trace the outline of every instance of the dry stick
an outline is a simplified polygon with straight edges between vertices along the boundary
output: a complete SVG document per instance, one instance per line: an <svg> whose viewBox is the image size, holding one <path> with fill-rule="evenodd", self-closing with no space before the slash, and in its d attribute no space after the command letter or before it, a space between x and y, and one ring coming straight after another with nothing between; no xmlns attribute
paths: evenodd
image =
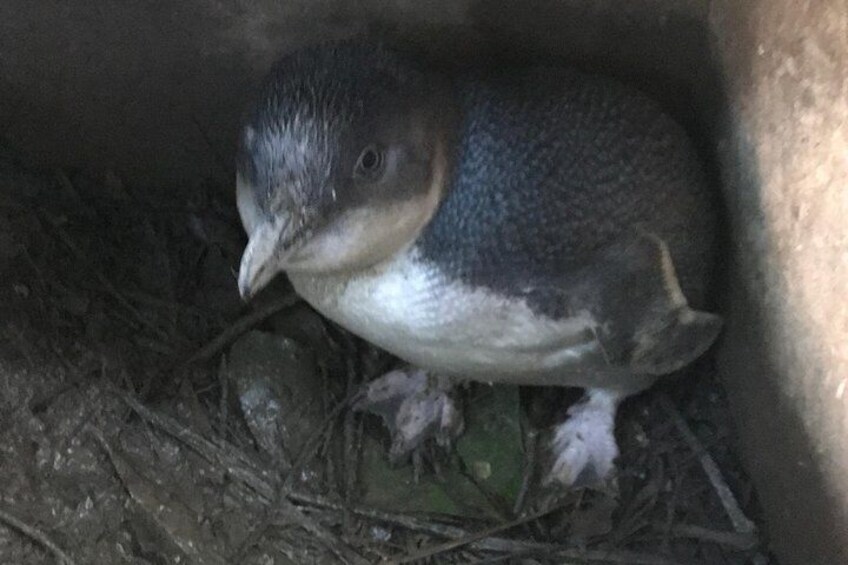
<svg viewBox="0 0 848 565"><path fill-rule="evenodd" d="M522 480L521 485L513 506L513 515L519 515L523 509L531 485L533 473L536 463L536 453L538 445L538 432L533 430L525 434L526 440L524 452L525 452L525 459L524 468L522 472Z"/></svg>
<svg viewBox="0 0 848 565"><path fill-rule="evenodd" d="M60 189L65 191L67 196L70 196L76 206L83 207L85 206L75 186L64 170L59 169L54 174L54 178L60 186Z"/></svg>
<svg viewBox="0 0 848 565"><path fill-rule="evenodd" d="M243 562L248 551L258 542L268 529L271 524L271 520L268 514L273 511L267 507L263 516L256 527L249 531L247 535L239 544L234 551L229 552L229 556L227 558L227 562L232 563L239 563Z"/></svg>
<svg viewBox="0 0 848 565"><path fill-rule="evenodd" d="M471 533L458 539L453 540L436 546L420 550L400 559L389 561L398 565L428 558L464 546L518 526L540 518L558 509L560 507L552 507L511 521L506 523L490 527L475 533Z"/></svg>
<svg viewBox="0 0 848 565"><path fill-rule="evenodd" d="M57 559L60 564L67 565L76 565L75 561L69 556L45 534L34 527L29 525L0 508L0 521L8 526L17 530L26 536L39 543L51 552Z"/></svg>
<svg viewBox="0 0 848 565"><path fill-rule="evenodd" d="M758 539L751 533L745 533L739 532L714 530L696 525L684 524L677 524L671 527L671 534L678 538L684 538L713 543L734 549L744 551L752 549L756 546ZM656 528L664 531L665 527L661 524L657 524Z"/></svg>
<svg viewBox="0 0 848 565"><path fill-rule="evenodd" d="M218 445L183 426L173 419L149 409L130 395L116 390L117 394L141 417L183 443L211 462L225 467L232 478L250 488L268 503L278 500L276 491L260 467L237 448L228 444ZM603 550L581 550L565 545L492 537L487 537L468 544L473 549L503 553L533 552L554 555L566 559L636 565L672 565L671 561L655 556L631 552L615 552ZM338 511L348 509L359 516L396 525L407 529L455 539L467 537L472 534L458 527L426 521L407 515L388 513L366 507L350 506L335 502L325 497L308 493L290 491L283 494L290 502ZM333 548L329 541L334 541L346 549L350 549L331 533L307 517L296 507L290 508L298 513L293 515L302 526L306 520L307 530ZM359 561L362 557L354 553Z"/></svg>
<svg viewBox="0 0 848 565"><path fill-rule="evenodd" d="M231 174L231 167L227 158L226 160L212 141L207 128L203 127L196 115L192 114L191 118L204 142L208 147L213 156L217 166L221 169L222 173L228 176Z"/></svg>
<svg viewBox="0 0 848 565"><path fill-rule="evenodd" d="M280 311L295 305L300 299L296 294L290 293L263 305L239 318L188 359L186 365L210 360L218 354L230 343L269 317Z"/></svg>
<svg viewBox="0 0 848 565"><path fill-rule="evenodd" d="M50 216L45 214L44 216L51 225L61 240L65 245L81 262L92 267L92 272L98 281L108 294L133 316L137 322L151 331L161 339L169 342L174 337L169 335L144 317L117 289L105 275L92 265L88 258L72 239L59 222Z"/></svg>
<svg viewBox="0 0 848 565"><path fill-rule="evenodd" d="M98 427L90 426L86 430L100 445L107 455L117 478L121 483L125 492L134 503L146 513L157 526L163 530L170 539L188 557L188 561L200 565L226 565L220 554L220 548L216 542L202 526L198 515L189 507L178 500L173 500L171 495L137 469L110 444Z"/></svg>
<svg viewBox="0 0 848 565"><path fill-rule="evenodd" d="M218 371L219 385L221 389L221 393L219 405L219 434L222 439L226 439L227 435L228 418L229 414L229 369L226 356L222 354Z"/></svg>
<svg viewBox="0 0 848 565"><path fill-rule="evenodd" d="M495 557L491 557L469 562L474 565L489 565L509 561L511 564L513 559L525 557L529 558L538 557L545 558L556 557L563 559L562 563L573 565L577 563L593 563L599 565L680 565L665 558L628 552L607 552L594 550L596 551L587 551L588 555L578 556L562 553L554 555L541 555L537 552L527 551L510 555L506 554Z"/></svg>
<svg viewBox="0 0 848 565"><path fill-rule="evenodd" d="M354 397L349 397L340 402L325 416L324 420L307 439L283 481L284 490L289 490L295 479L299 476L302 469L317 453L321 447L323 438L332 424L344 408L349 405Z"/></svg>
<svg viewBox="0 0 848 565"><path fill-rule="evenodd" d="M565 545L496 537L485 537L468 543L469 547L476 550L510 554L524 553L551 556L555 555L565 559L635 565L672 565L673 562L661 557L634 552L597 550L583 550ZM456 526L423 520L410 515L398 514L360 506L352 506L348 509L355 514L369 519L390 524L410 530L448 538L459 539L466 538L474 534ZM343 503L333 501L326 497L310 493L290 492L289 499L300 504L341 512L346 507Z"/></svg>
<svg viewBox="0 0 848 565"><path fill-rule="evenodd" d="M675 480L671 497L666 509L666 519L663 528L662 548L664 553L670 550L671 533L674 525L678 500L681 488L681 481Z"/></svg>
<svg viewBox="0 0 848 565"><path fill-rule="evenodd" d="M755 524L745 516L723 476L715 461L688 426L683 418L670 399L665 395L660 395L659 401L692 451L696 454L703 469L716 492L736 532L749 534L755 532Z"/></svg>
<svg viewBox="0 0 848 565"><path fill-rule="evenodd" d="M275 494L275 499L282 497L286 497L290 491L292 483L300 474L302 468L314 457L321 445L321 438L341 411L343 407L347 405L349 401L341 401L325 419L325 420L307 440L299 454L288 471L284 476L282 481L282 485ZM235 555L240 556L247 548L248 544L251 540L250 537L241 544L241 548L236 551ZM262 522L261 527L255 530L261 534L260 530L264 531L271 522L270 518L265 517ZM223 435L221 439L226 439ZM222 359L226 358L222 355Z"/></svg>
<svg viewBox="0 0 848 565"><path fill-rule="evenodd" d="M355 443L355 414L353 410L349 410L345 413L343 429L344 459L343 463L344 479L344 498L346 505L350 505L357 481L358 461ZM356 368L353 359L349 358L347 364L347 379L346 388L348 397L352 397L356 392ZM344 531L349 531L351 527L351 514L346 510L343 514Z"/></svg>
<svg viewBox="0 0 848 565"><path fill-rule="evenodd" d="M178 310L191 315L206 319L214 319L214 316L208 311L198 307L178 302L175 300L164 298L138 290L131 290L124 293L128 298L147 306L169 310Z"/></svg>
<svg viewBox="0 0 848 565"><path fill-rule="evenodd" d="M410 515L392 513L372 508L354 505L349 508L351 512L362 517L391 524L415 531L423 532L449 538L459 538L468 535L466 531L458 527L447 524L441 524L420 519ZM296 491L292 491L289 495L290 499L297 503L325 510L340 512L345 509L345 504L322 495ZM541 546L534 542L530 542L535 549ZM488 548L495 551L499 550Z"/></svg>
<svg viewBox="0 0 848 565"><path fill-rule="evenodd" d="M341 560L357 563L366 563L365 559L344 543L334 534L307 516L284 497L281 499L271 482L265 478L261 469L243 453L233 446L222 447L167 416L151 410L132 396L122 391L114 390L116 394L142 418L186 445L211 462L226 468L231 477L244 483L270 504L277 502L282 503L282 510L291 520L295 521L304 529L326 544Z"/></svg>
<svg viewBox="0 0 848 565"><path fill-rule="evenodd" d="M586 563L596 563L602 565L683 565L678 562L663 557L626 551L598 550L570 550L558 552L554 555L562 559Z"/></svg>

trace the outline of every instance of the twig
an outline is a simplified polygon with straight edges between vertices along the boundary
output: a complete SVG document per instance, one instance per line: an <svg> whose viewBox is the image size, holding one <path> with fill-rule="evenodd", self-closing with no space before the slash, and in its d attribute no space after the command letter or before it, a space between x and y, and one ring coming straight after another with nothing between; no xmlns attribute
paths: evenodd
<svg viewBox="0 0 848 565"><path fill-rule="evenodd" d="M525 460L521 485L513 506L513 514L516 515L520 514L524 507L530 488L534 471L536 466L536 455L538 444L538 431L532 430L525 434L526 441L524 446Z"/></svg>
<svg viewBox="0 0 848 565"><path fill-rule="evenodd" d="M733 494L723 477L720 470L712 457L703 446L687 424L670 399L664 394L659 397L660 403L671 418L677 429L692 451L696 454L703 469L720 500L736 532L746 534L754 533L756 529L754 523L745 516Z"/></svg>
<svg viewBox="0 0 848 565"><path fill-rule="evenodd" d="M519 559L525 557L529 558L533 556L533 552L525 552L520 554L506 555L507 554L501 555L491 556L469 562L469 565L490 565L509 561L514 563L513 559Z"/></svg>
<svg viewBox="0 0 848 565"><path fill-rule="evenodd" d="M67 565L76 565L76 562L69 556L43 532L32 526L31 526L0 508L0 521L8 526L17 530L21 533L40 544L50 551L56 558L60 564Z"/></svg>
<svg viewBox="0 0 848 565"><path fill-rule="evenodd" d="M538 555L555 556L564 559L586 562L637 565L673 565L674 562L662 557L633 552L598 550L584 550L564 545L498 537L485 537L466 544L474 550L511 554L530 553ZM354 514L373 520L391 524L410 530L453 539L466 538L474 534L456 526L423 520L410 515L398 514L360 506L352 506L348 508ZM346 506L342 503L333 501L320 495L300 492L290 492L289 497L293 502L341 512Z"/></svg>
<svg viewBox="0 0 848 565"><path fill-rule="evenodd" d="M455 526L422 520L410 515L398 514L362 506L354 505L349 507L351 512L362 517L395 525L414 531L418 531L449 538L457 538L469 535L466 531ZM289 498L296 503L339 512L345 508L345 504L321 495L296 491L289 492Z"/></svg>
<svg viewBox="0 0 848 565"><path fill-rule="evenodd" d="M223 440L227 438L227 432L229 409L229 370L226 356L222 354L218 372L219 384L221 390L219 406L219 434Z"/></svg>
<svg viewBox="0 0 848 565"><path fill-rule="evenodd" d="M163 298L138 290L129 290L124 293L128 298L147 306L165 309L171 311L178 310L206 320L214 320L216 316L201 308L187 304L184 304L172 299Z"/></svg>
<svg viewBox="0 0 848 565"><path fill-rule="evenodd" d="M343 464L344 480L344 497L347 507L351 504L353 493L357 482L358 460L355 433L356 415L353 410L348 410L344 415L343 432L344 456ZM347 397L352 397L357 391L356 375L357 373L355 363L352 357L348 357L346 391ZM351 514L347 511L343 511L343 522L345 531L349 531L351 527Z"/></svg>
<svg viewBox="0 0 848 565"><path fill-rule="evenodd" d="M175 336L171 336L146 318L122 295L112 283L100 270L96 268L81 249L76 244L56 219L45 213L44 216L51 225L62 242L76 257L78 260L92 268L92 273L97 280L107 293L131 315L136 321L159 337L167 342L173 340Z"/></svg>
<svg viewBox="0 0 848 565"><path fill-rule="evenodd" d="M471 544L474 542L490 537L495 534L503 532L512 528L540 518L558 509L560 507L552 507L505 523L487 528L479 532L475 532L454 540L432 547L423 549L399 559L390 561L390 563L399 564L408 563L424 559Z"/></svg>
<svg viewBox="0 0 848 565"><path fill-rule="evenodd" d="M59 186L59 189L64 191L68 197L72 200L74 205L78 207L84 207L83 201L74 185L64 170L59 169L54 173L54 177Z"/></svg>
<svg viewBox="0 0 848 565"><path fill-rule="evenodd" d="M210 150L214 158L215 163L221 170L223 174L227 175L231 174L231 168L229 165L229 161L225 159L212 142L212 140L208 133L207 129L203 127L196 115L192 114L191 118L198 130L199 134Z"/></svg>
<svg viewBox="0 0 848 565"><path fill-rule="evenodd" d="M357 553L334 534L304 514L285 497L285 492L281 498L270 481L264 478L263 470L247 456L235 447L224 442L220 446L169 417L148 408L131 395L116 389L115 393L142 418L184 444L209 461L226 469L232 478L242 482L255 491L267 504L271 504L298 525L324 543L343 561L362 564L367 562Z"/></svg>
<svg viewBox="0 0 848 565"><path fill-rule="evenodd" d="M332 425L343 409L351 403L354 397L349 397L338 403L325 417L322 423L305 442L300 452L297 456L283 481L285 491L289 489L297 477L299 477L302 469L317 453L322 445L322 439Z"/></svg>
<svg viewBox="0 0 848 565"><path fill-rule="evenodd" d="M292 292L263 305L239 318L188 359L186 365L210 360L218 354L230 343L269 317L281 311L294 305L301 299Z"/></svg>
<svg viewBox="0 0 848 565"><path fill-rule="evenodd" d="M140 416L187 446L209 461L225 468L234 480L247 486L268 504L273 504L285 511L285 515L328 545L339 557L360 563L365 560L340 539L308 517L293 503L338 511L348 510L356 515L418 531L453 539L466 538L474 534L458 527L419 519L411 516L383 512L372 508L346 505L318 495L283 490L281 499L267 476L267 471L234 446L223 442L215 443L186 428L171 418L151 410L129 395L120 391L114 391ZM529 552L590 563L605 563L639 565L673 565L671 561L661 557L639 553L598 550L584 550L565 545L496 537L485 537L466 544L472 549L502 553L514 553Z"/></svg>
<svg viewBox="0 0 848 565"><path fill-rule="evenodd" d="M738 550L745 551L755 548L758 542L757 537L752 533L743 533L732 531L725 531L715 530L696 525L686 524L675 524L670 531L671 535L678 538L684 538L693 539L705 542L709 542ZM655 529L665 532L667 528L665 524L656 524Z"/></svg>
<svg viewBox="0 0 848 565"><path fill-rule="evenodd" d="M670 548L671 535L675 519L678 500L681 488L681 481L675 479L672 494L666 508L666 515L665 522L663 525L663 532L662 547L664 552L667 552Z"/></svg>
<svg viewBox="0 0 848 565"><path fill-rule="evenodd" d="M599 550L572 550L558 552L551 556L573 561L603 565L679 565L679 563L661 556L647 554L627 551Z"/></svg>
<svg viewBox="0 0 848 565"><path fill-rule="evenodd" d="M252 528L247 535L230 554L226 561L229 563L240 563L244 562L248 552L265 534L272 523L269 515L270 511L266 508L262 517L257 526Z"/></svg>
<svg viewBox="0 0 848 565"><path fill-rule="evenodd" d="M151 480L136 468L108 442L101 430L91 426L87 430L97 441L106 453L115 471L117 477L129 496L188 558L199 565L225 565L218 542L201 525L200 516L160 484Z"/></svg>

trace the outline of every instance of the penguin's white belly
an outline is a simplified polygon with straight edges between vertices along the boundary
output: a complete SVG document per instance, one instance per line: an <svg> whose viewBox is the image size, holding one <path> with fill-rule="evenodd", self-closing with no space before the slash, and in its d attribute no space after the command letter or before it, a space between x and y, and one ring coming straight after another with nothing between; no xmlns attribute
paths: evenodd
<svg viewBox="0 0 848 565"><path fill-rule="evenodd" d="M322 313L347 329L407 361L425 369L450 375L484 381L577 386L602 386L602 381L626 371L602 366L603 351L595 336L596 321L587 313L579 313L571 318L554 320L533 312L524 300L500 296L486 289L473 288L456 281L449 281L433 266L419 259L415 251L409 251L369 271L354 275L312 276L293 273L289 276L297 292Z"/></svg>

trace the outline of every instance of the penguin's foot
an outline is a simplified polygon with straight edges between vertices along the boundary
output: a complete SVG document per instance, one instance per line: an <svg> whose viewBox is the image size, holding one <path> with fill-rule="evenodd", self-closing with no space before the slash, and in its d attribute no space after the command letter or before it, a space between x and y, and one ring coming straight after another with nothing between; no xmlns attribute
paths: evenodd
<svg viewBox="0 0 848 565"><path fill-rule="evenodd" d="M619 453L614 435L615 415L618 404L622 398L621 394L601 389L589 389L583 399L568 409L568 420L556 426L550 446L553 457L552 467L543 481L544 485L558 484L567 487L607 487L614 477L615 461Z"/></svg>
<svg viewBox="0 0 848 565"><path fill-rule="evenodd" d="M428 439L433 438L439 446L450 448L453 440L461 434L464 428L464 421L458 405L452 394L453 385L449 380L432 376L423 370L410 369L392 371L367 384L360 397L353 405L354 410L370 412L381 417L390 431L392 439L390 458L395 463L405 459Z"/></svg>

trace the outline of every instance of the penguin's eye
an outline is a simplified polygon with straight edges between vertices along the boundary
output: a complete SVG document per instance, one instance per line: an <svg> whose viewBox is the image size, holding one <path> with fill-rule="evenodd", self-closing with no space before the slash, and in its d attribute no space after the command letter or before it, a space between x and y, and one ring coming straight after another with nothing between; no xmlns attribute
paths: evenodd
<svg viewBox="0 0 848 565"><path fill-rule="evenodd" d="M361 177L373 179L378 176L382 169L384 164L384 156L381 150L374 146L367 146L362 152L357 162L355 169L355 174Z"/></svg>

